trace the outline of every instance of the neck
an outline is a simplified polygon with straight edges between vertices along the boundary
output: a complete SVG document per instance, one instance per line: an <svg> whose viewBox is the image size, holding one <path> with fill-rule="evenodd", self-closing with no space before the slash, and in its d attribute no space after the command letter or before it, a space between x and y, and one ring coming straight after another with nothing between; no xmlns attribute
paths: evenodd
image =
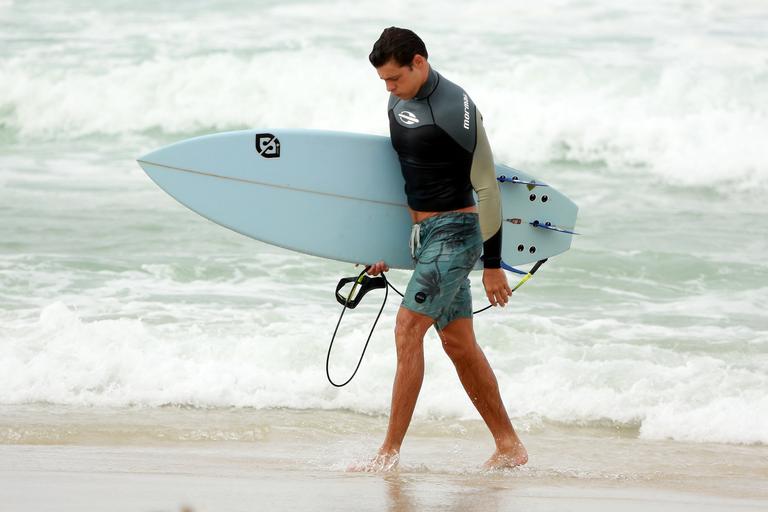
<svg viewBox="0 0 768 512"><path fill-rule="evenodd" d="M425 74L422 80L420 80L420 84L415 96L417 98L422 98L427 96L432 93L433 85L430 85L430 80L432 77L432 72L431 67L427 65Z"/></svg>
<svg viewBox="0 0 768 512"><path fill-rule="evenodd" d="M429 64L427 62L426 65L426 71L422 80L419 86L420 88L424 86L429 79L430 75L431 68Z"/></svg>

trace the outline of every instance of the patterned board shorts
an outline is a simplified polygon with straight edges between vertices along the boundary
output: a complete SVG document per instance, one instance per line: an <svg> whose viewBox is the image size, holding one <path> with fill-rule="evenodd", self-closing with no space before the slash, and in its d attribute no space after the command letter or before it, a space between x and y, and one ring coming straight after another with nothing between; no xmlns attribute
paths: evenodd
<svg viewBox="0 0 768 512"><path fill-rule="evenodd" d="M468 276L482 252L483 244L478 213L450 212L428 218L413 227L411 239L412 255L416 261L416 267L407 287L402 305L412 311L426 315L433 319L438 330L442 330L452 321L458 318L472 318L472 301Z"/></svg>

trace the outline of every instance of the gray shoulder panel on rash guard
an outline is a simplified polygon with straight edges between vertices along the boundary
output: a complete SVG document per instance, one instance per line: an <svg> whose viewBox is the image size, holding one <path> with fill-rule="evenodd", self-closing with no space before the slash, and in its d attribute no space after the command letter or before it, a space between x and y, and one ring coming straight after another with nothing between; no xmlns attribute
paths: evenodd
<svg viewBox="0 0 768 512"><path fill-rule="evenodd" d="M447 80L441 75L439 83L434 92L430 95L429 100L436 125L440 127L468 152L474 152L476 143L476 107L465 91L455 84Z"/></svg>
<svg viewBox="0 0 768 512"><path fill-rule="evenodd" d="M396 102L392 110L394 114L396 122L401 126L408 128L416 128L429 125L434 124L429 105L425 101L415 100L401 100Z"/></svg>
<svg viewBox="0 0 768 512"><path fill-rule="evenodd" d="M393 94L390 94L390 95L388 103L388 110L392 110L395 106L399 100L399 98Z"/></svg>

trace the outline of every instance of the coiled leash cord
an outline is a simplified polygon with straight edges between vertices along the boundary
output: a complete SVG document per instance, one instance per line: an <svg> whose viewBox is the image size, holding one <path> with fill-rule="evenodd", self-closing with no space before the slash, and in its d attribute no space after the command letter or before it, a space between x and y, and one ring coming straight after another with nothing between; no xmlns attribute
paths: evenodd
<svg viewBox="0 0 768 512"><path fill-rule="evenodd" d="M365 274L370 267L366 267L356 278L342 278L339 282L336 289L336 298L343 306L342 310L337 323L329 345L326 361L326 373L328 381L335 387L342 387L348 384L354 377L358 371L371 338L380 317L386 304L388 296L388 289L392 288L398 295L403 296L387 279L383 272L380 277L371 278ZM340 384L333 381L330 375L329 366L331 352L340 324L347 309L354 309L360 302L363 296L372 290L384 287L385 293L381 306L372 326L355 369L350 377L344 383ZM350 282L354 282L353 286L346 298L339 293L342 287ZM359 286L360 289L357 294L353 297Z"/></svg>
<svg viewBox="0 0 768 512"><path fill-rule="evenodd" d="M354 378L360 367L373 333L382 313L387 301L389 287L403 298L405 296L387 280L386 275L382 272L380 277L370 277L365 274L370 267L366 267L357 277L342 278L337 285L335 295L337 300L343 307L332 336L327 353L325 369L328 381L334 386L339 388L347 385ZM374 321L354 371L346 381L340 384L333 381L329 370L331 351L343 317L347 309L354 309L370 290L385 288L385 294L380 308ZM504 269L525 275L512 290L512 293L530 279L533 275L547 259L543 259L537 262L529 272L523 272L502 263ZM349 293L345 298L339 291L348 283L354 283ZM493 303L488 306L473 312L473 316L493 307Z"/></svg>

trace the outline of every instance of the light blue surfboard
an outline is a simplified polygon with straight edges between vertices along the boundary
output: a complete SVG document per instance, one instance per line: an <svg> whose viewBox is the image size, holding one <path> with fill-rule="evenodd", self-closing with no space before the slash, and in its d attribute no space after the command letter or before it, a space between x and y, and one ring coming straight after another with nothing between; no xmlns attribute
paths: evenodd
<svg viewBox="0 0 768 512"><path fill-rule="evenodd" d="M140 157L138 162L155 183L181 203L204 217L239 233L267 243L304 253L346 262L369 264L383 259L392 268L413 268L408 243L411 226L399 163L388 137L350 133L310 130L246 130L201 136L167 146ZM570 248L577 212L577 206L562 194L527 174L503 165L496 165L504 215L502 257L507 265L521 265L560 254Z"/></svg>

